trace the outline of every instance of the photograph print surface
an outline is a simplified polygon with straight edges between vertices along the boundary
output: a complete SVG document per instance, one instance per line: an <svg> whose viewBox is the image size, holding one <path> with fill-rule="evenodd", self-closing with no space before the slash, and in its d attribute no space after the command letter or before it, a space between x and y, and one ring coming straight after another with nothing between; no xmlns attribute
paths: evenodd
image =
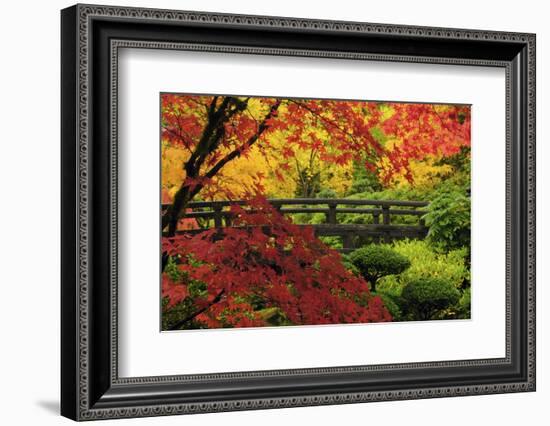
<svg viewBox="0 0 550 426"><path fill-rule="evenodd" d="M161 207L161 329L165 331L222 328L261 327L464 319L470 319L470 182L471 106L465 105L372 101L160 93Z"/></svg>

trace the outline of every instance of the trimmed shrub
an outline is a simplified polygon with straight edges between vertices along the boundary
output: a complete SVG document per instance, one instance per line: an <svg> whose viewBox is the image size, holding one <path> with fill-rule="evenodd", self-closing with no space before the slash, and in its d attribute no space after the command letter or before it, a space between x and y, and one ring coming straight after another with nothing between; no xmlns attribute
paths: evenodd
<svg viewBox="0 0 550 426"><path fill-rule="evenodd" d="M406 270L410 265L410 261L404 256L386 246L378 245L370 245L354 251L349 255L349 258L359 271L364 278L370 283L371 291L376 292L376 284L379 279L385 276L395 274L399 274Z"/></svg>
<svg viewBox="0 0 550 426"><path fill-rule="evenodd" d="M450 306L437 314L437 319L471 319L471 311L470 307L471 303L471 295L470 288L466 288L462 293L461 291L461 297L457 304Z"/></svg>
<svg viewBox="0 0 550 426"><path fill-rule="evenodd" d="M455 305L460 301L461 293L449 282L439 278L424 278L412 281L406 284L402 292L401 297L403 301L403 306L408 315L417 320L426 320L435 319L440 312L453 305Z"/></svg>
<svg viewBox="0 0 550 426"><path fill-rule="evenodd" d="M402 321L403 319L402 311L399 304L400 298L385 292L378 292L377 294L382 300L386 309L390 312L393 321Z"/></svg>
<svg viewBox="0 0 550 426"><path fill-rule="evenodd" d="M394 242L392 245L393 250L409 259L411 263L410 267L398 276L390 276L382 278L379 283L380 290L388 285L403 284L417 279L434 277L443 279L449 281L457 288L463 288L469 286L470 274L466 262L467 252L466 248L451 251L446 254L435 252L427 241L423 240L403 240Z"/></svg>
<svg viewBox="0 0 550 426"><path fill-rule="evenodd" d="M341 255L342 261L342 263L346 269L352 273L356 276L357 276L361 275L359 270L353 263L349 257L349 255Z"/></svg>

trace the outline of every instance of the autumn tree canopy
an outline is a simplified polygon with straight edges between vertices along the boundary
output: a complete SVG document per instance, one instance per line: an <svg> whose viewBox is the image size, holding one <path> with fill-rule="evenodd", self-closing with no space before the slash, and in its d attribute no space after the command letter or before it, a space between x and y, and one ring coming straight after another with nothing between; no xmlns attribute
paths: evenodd
<svg viewBox="0 0 550 426"><path fill-rule="evenodd" d="M199 193L206 196L220 190L220 182L217 177L227 164L240 157L247 157L254 146L264 155L276 149L282 160L274 172L283 180L284 171L291 168L298 152L309 152L322 162L328 164L346 165L356 162L388 179L398 172L411 179L410 162L431 155L451 155L458 152L461 146L470 144L470 110L466 106L446 105L273 98L163 94L161 99L162 117L162 138L186 151L181 166L184 172L183 179L173 198L172 204L163 217L162 228L174 236L179 218L185 213L186 205ZM258 173L257 180L261 185L263 175ZM276 144L282 138L285 144Z"/></svg>

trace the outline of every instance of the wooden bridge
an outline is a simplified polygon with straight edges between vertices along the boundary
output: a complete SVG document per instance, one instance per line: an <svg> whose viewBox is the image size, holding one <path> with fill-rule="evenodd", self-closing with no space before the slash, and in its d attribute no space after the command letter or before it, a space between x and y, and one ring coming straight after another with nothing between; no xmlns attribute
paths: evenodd
<svg viewBox="0 0 550 426"><path fill-rule="evenodd" d="M325 223L301 225L299 226L313 226L316 236L323 237L336 236L342 239L343 252L352 251L356 246L357 237L376 241L391 242L392 240L405 238L422 239L426 237L428 230L421 217L426 213L427 202L419 201L404 201L349 199L323 199L317 198L311 199L297 198L295 199L272 199L268 201L282 214L300 214L323 213L326 218ZM198 201L189 203L185 219L200 219L213 221L213 226L217 228L232 226L232 218L233 214L229 209L232 204L246 205L246 201L220 201L206 202ZM364 216L369 218L360 218L361 223L339 223L338 219L342 214ZM413 224L405 224L392 223L392 218L398 216L411 216ZM201 233L205 228L197 229L181 230L177 233ZM162 205L163 212L169 205Z"/></svg>

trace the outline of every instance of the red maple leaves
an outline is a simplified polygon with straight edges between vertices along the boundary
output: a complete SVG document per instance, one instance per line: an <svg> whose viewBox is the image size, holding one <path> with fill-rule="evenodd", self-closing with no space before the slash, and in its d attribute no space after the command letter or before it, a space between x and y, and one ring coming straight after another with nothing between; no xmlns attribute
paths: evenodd
<svg viewBox="0 0 550 426"><path fill-rule="evenodd" d="M205 154L204 166L212 168L220 159L220 149L232 150L245 157L253 144L261 150L274 148L270 143L270 135L275 132L284 132L286 144L281 149L281 157L285 159L293 158L297 150L315 150L323 162L342 165L354 160L373 168L380 160L386 160L382 176L387 182L395 173L403 173L411 180L410 165L412 161L422 159L428 155L447 156L458 153L460 148L470 144L471 119L469 106L455 105L302 99L257 98L239 97L233 98L236 105L218 132L216 146ZM184 147L190 152L196 152L208 123L208 108L219 107L229 97L162 94L162 136L173 143ZM377 138L373 136L373 129L379 129L385 137L400 142L387 147ZM205 187L215 185L215 182L206 182Z"/></svg>
<svg viewBox="0 0 550 426"><path fill-rule="evenodd" d="M229 326L240 327L267 325L263 313L271 308L277 308L289 324L302 325L390 321L391 317L379 298L368 293L367 283L361 278L355 276L343 267L339 253L325 245L315 237L311 227L295 225L285 218L260 195L249 200L247 207L231 206L234 217L234 227L208 230L196 235L183 235L163 239L163 249L170 255L179 259L178 268L184 278L176 284L168 278L163 279L163 295L169 299L168 309L190 296L186 289L190 282L200 282L206 285L206 294L192 301L198 314L192 318L211 327ZM262 310L257 309L259 303Z"/></svg>
<svg viewBox="0 0 550 426"><path fill-rule="evenodd" d="M383 178L387 181L395 173L404 172L408 180L412 181L410 166L411 160L420 160L428 156L447 157L458 153L463 146L470 147L471 137L471 118L470 107L465 105L444 105L422 104L392 103L393 114L387 119L383 121L380 125L385 134L402 142L386 150L385 155L389 161L390 167L383 171Z"/></svg>
<svg viewBox="0 0 550 426"><path fill-rule="evenodd" d="M268 150L277 150L281 161L274 173L277 179L284 180L291 162L299 151L314 151L322 162L344 166L353 161L376 173L387 183L397 173L412 181L411 164L428 156L447 156L459 152L461 147L469 146L471 119L469 106L303 99L292 99L162 94L162 138L182 148L189 154L182 166L185 176L162 220L162 229L168 237L163 238L163 254L177 260L178 278L175 282L164 272L162 293L169 300L166 309L172 309L186 300L194 310L181 319L178 328L185 327L188 322L198 322L209 327L266 325L275 309L285 324L317 324L386 321L392 320L381 300L368 292L366 282L347 271L342 264L340 255L315 238L312 228L294 225L272 208L262 196L251 197L246 208L233 205L233 227L176 235L178 224L194 197L215 198L224 190L219 183L219 172L237 157L248 157L254 146L265 156ZM262 174L257 174L254 184L262 193ZM275 133L284 138L284 145L273 143ZM202 291L190 291L198 285Z"/></svg>
<svg viewBox="0 0 550 426"><path fill-rule="evenodd" d="M177 304L188 296L188 291L187 286L175 282L170 278L168 274L164 273L162 276L162 297L168 298L168 302L167 307L170 308Z"/></svg>

